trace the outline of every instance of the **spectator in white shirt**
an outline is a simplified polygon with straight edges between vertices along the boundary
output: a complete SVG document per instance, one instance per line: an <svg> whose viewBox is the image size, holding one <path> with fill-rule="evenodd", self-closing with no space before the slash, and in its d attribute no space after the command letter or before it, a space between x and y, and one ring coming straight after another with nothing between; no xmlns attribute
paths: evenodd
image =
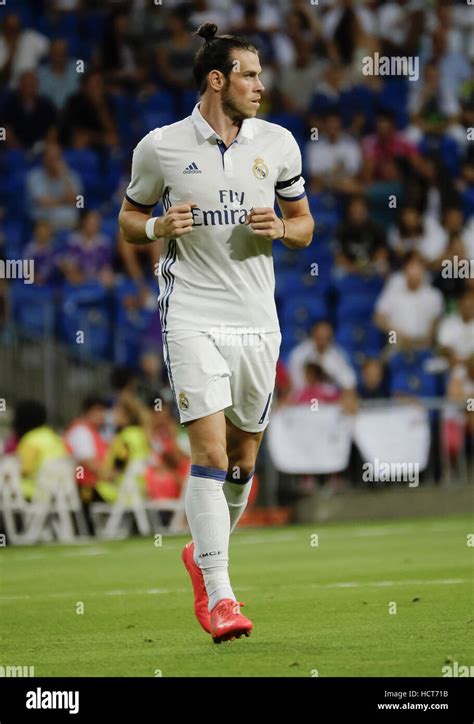
<svg viewBox="0 0 474 724"><path fill-rule="evenodd" d="M443 444L446 452L451 459L451 464L456 463L460 451L465 447L468 460L474 451L474 414L469 410L468 401L474 399L474 355L472 355L461 364L455 365L451 372L448 384L447 397L449 401L456 404L449 405L444 409L443 432Z"/></svg>
<svg viewBox="0 0 474 724"><path fill-rule="evenodd" d="M410 55L417 51L423 26L425 9L423 0L395 0L380 4L378 11L378 33L383 42L384 52L388 55Z"/></svg>
<svg viewBox="0 0 474 724"><path fill-rule="evenodd" d="M55 142L50 142L45 147L41 167L35 168L28 172L26 182L31 214L33 220L46 219L56 229L71 229L76 226L79 218L79 211L76 205L77 195L81 193L82 185L78 175L68 167L63 158L60 146Z"/></svg>
<svg viewBox="0 0 474 724"><path fill-rule="evenodd" d="M40 92L47 97L53 102L57 109L61 109L65 105L66 99L77 90L79 85L79 75L76 69L76 63L68 56L68 46L67 41L61 38L56 38L51 43L48 63L38 70L38 75L40 86Z"/></svg>
<svg viewBox="0 0 474 724"><path fill-rule="evenodd" d="M437 339L441 354L447 357L451 364L461 363L466 361L470 356L474 355L474 290L466 290L459 301L459 308L458 312L447 315L441 320L438 330Z"/></svg>
<svg viewBox="0 0 474 724"><path fill-rule="evenodd" d="M286 111L296 113L304 113L308 107L315 88L319 83L326 63L313 55L311 44L307 41L300 40L295 46L295 56L294 61L279 70L274 87L281 108Z"/></svg>
<svg viewBox="0 0 474 724"><path fill-rule="evenodd" d="M425 66L421 77L418 81L411 84L411 91L408 103L411 125L406 129L405 134L408 139L415 144L419 144L424 136L431 135L441 136L446 135L453 138L463 147L467 142L467 138L465 130L459 122L461 107L454 86L447 87L442 85L438 67L434 61L430 61Z"/></svg>
<svg viewBox="0 0 474 724"><path fill-rule="evenodd" d="M321 189L328 188L337 192L348 193L356 193L361 189L357 179L362 166L362 155L358 144L352 137L343 132L340 114L335 111L329 111L325 117L322 128L323 132L318 140L310 140L306 147L306 157L308 170L312 178L311 183L313 188Z"/></svg>
<svg viewBox="0 0 474 724"><path fill-rule="evenodd" d="M36 69L39 62L47 53L49 46L48 38L34 30L22 29L20 17L14 13L9 13L4 16L0 38L0 86L15 86L20 76L24 71Z"/></svg>
<svg viewBox="0 0 474 724"><path fill-rule="evenodd" d="M327 321L322 320L315 323L311 329L309 337L294 348L290 355L288 363L288 369L294 393L300 391L305 387L305 366L309 361L318 364L331 381L335 383L342 391L341 401L346 412L355 412L357 404L356 387L356 376L354 371L347 361L342 349L333 342L333 332L331 324Z"/></svg>
<svg viewBox="0 0 474 724"><path fill-rule="evenodd" d="M434 217L427 215L424 219L415 206L407 205L401 211L397 226L392 227L389 231L388 238L389 243L399 260L402 260L407 253L413 250L419 252L427 263L436 262L446 249L448 242L448 234Z"/></svg>
<svg viewBox="0 0 474 724"><path fill-rule="evenodd" d="M399 347L407 349L426 348L430 347L433 342L435 328L443 309L443 298L441 293L426 281L426 266L424 260L418 252L414 251L409 253L403 264L403 271L393 274L388 280L376 304L374 321L377 327L386 333L395 333L395 337L389 337L389 342L394 343Z"/></svg>

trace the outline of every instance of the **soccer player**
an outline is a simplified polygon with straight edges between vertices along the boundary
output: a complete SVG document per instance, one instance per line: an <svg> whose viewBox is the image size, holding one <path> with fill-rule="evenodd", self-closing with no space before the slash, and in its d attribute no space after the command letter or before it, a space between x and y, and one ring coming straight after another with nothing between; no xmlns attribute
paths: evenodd
<svg viewBox="0 0 474 724"><path fill-rule="evenodd" d="M192 537L181 555L193 583L195 617L216 643L249 635L254 624L241 613L228 576L228 540L246 506L251 487L257 455L269 417L281 337L275 304L272 244L277 238L294 250L310 245L314 226L305 193L300 150L292 134L283 127L256 118L264 87L260 79L261 70L257 49L243 38L216 35L218 26L206 22L196 33L206 41L196 54L192 70L201 96L190 117L148 133L134 149L131 180L118 218L125 241L135 244L149 243L164 237L159 274L159 304L163 334L164 358L182 423L186 426L191 446L192 464L185 497L186 514ZM152 217L152 209L163 198L164 216ZM275 192L282 217L274 212Z"/></svg>

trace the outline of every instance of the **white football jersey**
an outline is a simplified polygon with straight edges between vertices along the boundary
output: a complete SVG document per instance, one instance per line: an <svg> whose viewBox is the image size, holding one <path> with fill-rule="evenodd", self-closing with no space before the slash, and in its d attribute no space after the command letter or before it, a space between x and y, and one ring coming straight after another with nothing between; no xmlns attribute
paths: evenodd
<svg viewBox="0 0 474 724"><path fill-rule="evenodd" d="M175 239L165 239L160 261L159 280L160 289L159 304L163 331L174 329L208 331L220 326L257 329L264 333L280 331L274 298L275 281L272 254L272 242L255 235L249 225L244 225L247 213L254 207L274 207L275 194L286 200L297 200L305 196L300 150L292 134L281 126L259 119L245 119L236 138L228 148L200 113L198 102L190 116L178 122L151 131L137 145L133 154L131 181L126 192L127 200L139 207L150 207L162 200L164 208L194 201L192 232Z"/></svg>

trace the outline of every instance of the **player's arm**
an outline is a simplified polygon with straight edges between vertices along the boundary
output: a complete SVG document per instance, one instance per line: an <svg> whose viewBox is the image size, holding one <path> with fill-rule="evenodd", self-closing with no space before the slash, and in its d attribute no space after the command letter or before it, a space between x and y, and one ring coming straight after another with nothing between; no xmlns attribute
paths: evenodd
<svg viewBox="0 0 474 724"><path fill-rule="evenodd" d="M196 204L190 202L168 208L165 214L159 217L152 217L152 211L165 192L166 183L161 168L159 149L162 136L161 129L156 129L144 137L137 145L133 153L131 175L131 180L126 192L118 218L120 228L125 241L132 244L146 244L163 238L176 238L192 230L193 219L191 210Z"/></svg>
<svg viewBox="0 0 474 724"><path fill-rule="evenodd" d="M193 226L192 208L198 204L192 203L169 207L164 216L154 218L154 223L151 228L155 239L150 238L146 231L146 225L151 216L153 206L140 208L124 198L118 219L123 238L126 242L134 244L148 244L161 238L176 238L190 232Z"/></svg>
<svg viewBox="0 0 474 724"><path fill-rule="evenodd" d="M310 211L307 196L294 201L278 198L278 204L284 220L285 233L284 238L280 237L282 242L289 248L294 249L307 247L311 244L315 225Z"/></svg>
<svg viewBox="0 0 474 724"><path fill-rule="evenodd" d="M314 221L310 212L307 196L293 201L278 198L278 202L282 215L281 219L272 208L268 207L255 208L248 214L246 222L252 229L255 235L270 239L281 239L286 246L292 249L305 248L311 244L314 227Z"/></svg>
<svg viewBox="0 0 474 724"><path fill-rule="evenodd" d="M302 159L299 147L292 133L286 132L282 140L282 147L281 160L275 185L275 192L282 215L281 219L272 208L263 208L252 209L247 220L256 235L261 235L270 239L280 239L288 248L295 249L305 248L311 244L314 228L314 223L304 189L305 182L302 173Z"/></svg>

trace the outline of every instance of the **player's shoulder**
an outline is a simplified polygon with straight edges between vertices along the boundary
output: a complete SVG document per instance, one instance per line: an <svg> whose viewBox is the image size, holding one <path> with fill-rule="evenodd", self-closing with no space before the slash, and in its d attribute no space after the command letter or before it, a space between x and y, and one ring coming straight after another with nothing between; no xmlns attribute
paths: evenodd
<svg viewBox="0 0 474 724"><path fill-rule="evenodd" d="M171 124L156 128L148 132L138 143L135 150L144 151L158 151L161 147L165 147L179 137L182 143L183 133L190 129L189 118L186 118Z"/></svg>

